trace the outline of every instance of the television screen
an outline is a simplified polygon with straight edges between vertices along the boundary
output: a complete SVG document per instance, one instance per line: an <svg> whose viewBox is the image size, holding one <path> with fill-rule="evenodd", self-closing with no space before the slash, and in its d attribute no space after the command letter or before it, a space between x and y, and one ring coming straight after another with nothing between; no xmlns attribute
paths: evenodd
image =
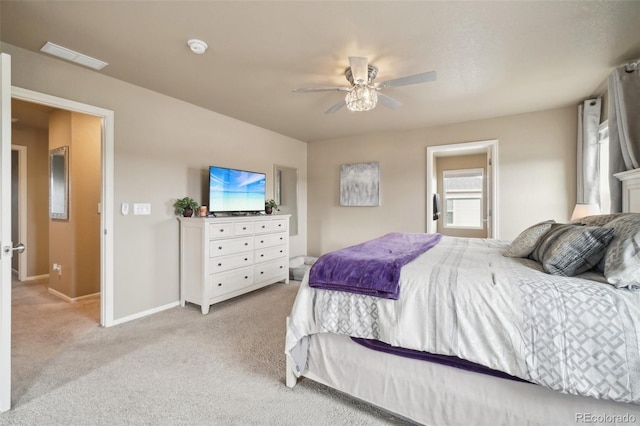
<svg viewBox="0 0 640 426"><path fill-rule="evenodd" d="M215 212L226 212L259 211L264 210L266 182L266 175L262 173L253 172L213 166L209 167L209 210Z"/></svg>

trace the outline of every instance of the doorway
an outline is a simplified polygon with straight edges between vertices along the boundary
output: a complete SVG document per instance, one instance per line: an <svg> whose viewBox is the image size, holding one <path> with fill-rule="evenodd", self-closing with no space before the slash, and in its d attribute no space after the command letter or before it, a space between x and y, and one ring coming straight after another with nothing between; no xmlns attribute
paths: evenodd
<svg viewBox="0 0 640 426"><path fill-rule="evenodd" d="M101 121L100 139L101 173L100 182L101 194L99 204L94 208L100 212L99 241L100 310L100 325L105 326L111 326L114 322L113 257L113 187L114 115L112 111L41 93L22 88L12 87L11 93L12 98L51 108L98 117Z"/></svg>
<svg viewBox="0 0 640 426"><path fill-rule="evenodd" d="M498 173L497 148L498 140L483 141L427 147L427 221L426 225L427 233L440 232L447 235L483 238L498 238L497 179Z"/></svg>

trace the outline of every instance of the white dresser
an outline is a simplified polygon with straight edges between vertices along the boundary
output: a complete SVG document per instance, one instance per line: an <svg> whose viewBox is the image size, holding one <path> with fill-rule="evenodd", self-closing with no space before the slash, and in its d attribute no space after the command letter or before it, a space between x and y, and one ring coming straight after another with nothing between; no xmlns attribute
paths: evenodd
<svg viewBox="0 0 640 426"><path fill-rule="evenodd" d="M180 218L180 301L183 307L187 301L200 305L203 314L207 314L211 305L279 281L289 282L289 270L288 266L289 252L289 215L268 215L266 216L248 216L208 218Z"/></svg>

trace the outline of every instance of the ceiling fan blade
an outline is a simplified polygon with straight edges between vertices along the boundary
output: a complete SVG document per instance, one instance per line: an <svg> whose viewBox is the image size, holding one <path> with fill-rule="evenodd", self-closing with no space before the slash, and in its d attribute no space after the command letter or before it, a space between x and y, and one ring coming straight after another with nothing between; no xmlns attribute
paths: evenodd
<svg viewBox="0 0 640 426"><path fill-rule="evenodd" d="M368 59L365 57L349 57L349 62L354 83L368 83Z"/></svg>
<svg viewBox="0 0 640 426"><path fill-rule="evenodd" d="M402 103L393 98L386 95L380 92L377 93L378 99L378 101L385 106L392 109L397 109L401 107Z"/></svg>
<svg viewBox="0 0 640 426"><path fill-rule="evenodd" d="M435 71L429 71L431 72L426 72L403 77L382 82L379 83L375 86L379 89L382 88L403 86L421 83L432 81L436 81L437 75Z"/></svg>
<svg viewBox="0 0 640 426"><path fill-rule="evenodd" d="M346 87L321 87L319 88L299 88L293 89L291 90L295 93L302 93L315 92L336 91L347 91L350 89Z"/></svg>
<svg viewBox="0 0 640 426"><path fill-rule="evenodd" d="M332 114L336 112L342 108L347 104L343 98L341 101L334 105L326 111L325 110L325 114Z"/></svg>

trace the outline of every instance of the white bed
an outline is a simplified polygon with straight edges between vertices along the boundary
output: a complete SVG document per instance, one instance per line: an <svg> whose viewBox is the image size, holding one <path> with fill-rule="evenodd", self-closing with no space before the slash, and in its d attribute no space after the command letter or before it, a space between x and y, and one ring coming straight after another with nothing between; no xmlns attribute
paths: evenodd
<svg viewBox="0 0 640 426"><path fill-rule="evenodd" d="M403 267L401 277L401 295L397 301L309 287L306 274L287 324L287 385L293 388L299 375L312 379L416 422L429 425L529 424L534 425L595 423L632 424L640 422L640 367L637 346L640 341L640 292L615 288L593 274L577 278L556 277L545 273L541 265L532 260L501 257L507 242L443 238L440 244ZM542 385L514 381L372 350L353 342L349 336L372 338L400 347L456 356ZM614 317L621 334L609 343L601 341L599 332L587 338L559 342L561 363L545 365L540 361L546 356L536 334L544 334L548 317L559 320L568 331L553 334L549 340L584 334L579 329L608 328L594 309L625 311L624 317ZM579 367L586 371L567 371L583 349L576 342L588 349L605 364L616 358L626 358L610 375L615 378L610 384L606 368ZM432 263L468 251L470 255L456 260L455 267L445 268L446 274L456 274L453 297L444 284L424 293L420 275L431 275L430 287L442 282L443 272ZM540 302L549 295L536 289L539 281L552 288L553 300L575 299L573 305L584 303L585 312L577 317L562 304ZM429 304L429 300L456 306L453 313L441 307L436 319L407 314ZM326 312L348 311L345 317L324 318ZM359 313L373 312L376 320L364 319L366 327L359 327L363 320ZM539 311L553 305L549 312L532 312L515 305L530 305ZM531 314L541 324L531 328ZM482 262L490 265L484 269L474 267ZM538 346L526 346L533 339ZM512 278L519 286L509 284Z"/></svg>

